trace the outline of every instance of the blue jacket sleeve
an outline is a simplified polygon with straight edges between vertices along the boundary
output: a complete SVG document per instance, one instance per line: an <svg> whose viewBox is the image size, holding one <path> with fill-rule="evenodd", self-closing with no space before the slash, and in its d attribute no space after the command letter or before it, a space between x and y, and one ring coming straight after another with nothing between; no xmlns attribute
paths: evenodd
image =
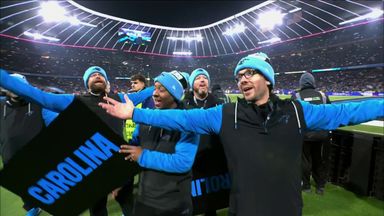
<svg viewBox="0 0 384 216"><path fill-rule="evenodd" d="M140 126L141 125L137 124L136 123L135 128L132 134L132 138L129 142L129 144L137 146L140 144L139 141L139 132Z"/></svg>
<svg viewBox="0 0 384 216"><path fill-rule="evenodd" d="M45 126L49 126L52 121L60 114L44 108L42 110L42 115L45 125Z"/></svg>
<svg viewBox="0 0 384 216"><path fill-rule="evenodd" d="M182 133L180 140L176 144L175 153L166 153L144 149L141 155L138 160L138 164L142 167L156 170L174 173L184 173L190 170L193 165L198 146L199 136L195 134L191 133Z"/></svg>
<svg viewBox="0 0 384 216"><path fill-rule="evenodd" d="M180 110L176 109L162 110L143 109L135 108L133 115L133 121L140 124L145 124L154 126L164 128L168 130L175 130L183 132L190 132L200 134L217 134L220 132L222 121L222 105L220 105L207 109L202 109Z"/></svg>
<svg viewBox="0 0 384 216"><path fill-rule="evenodd" d="M74 95L66 94L58 94L48 93L41 90L23 82L20 80L11 76L4 70L0 68L0 86L6 89L27 100L27 101L35 103L39 105L44 108L46 108L55 112L60 112L67 108L71 104L74 99Z"/></svg>
<svg viewBox="0 0 384 216"><path fill-rule="evenodd" d="M129 99L132 101L135 106L138 104L142 103L144 101L148 98L152 96L154 89L153 85L152 87L145 88L144 90L137 92L129 94L127 94ZM120 93L119 94L120 98L123 103L125 103L124 94Z"/></svg>
<svg viewBox="0 0 384 216"><path fill-rule="evenodd" d="M384 99L375 99L373 100L368 100L360 102L353 102L337 104L330 104L314 105L307 102L301 101L300 102L303 108L304 117L308 130L332 130L336 129L340 126L352 125L362 123L367 121L376 119L384 116Z"/></svg>

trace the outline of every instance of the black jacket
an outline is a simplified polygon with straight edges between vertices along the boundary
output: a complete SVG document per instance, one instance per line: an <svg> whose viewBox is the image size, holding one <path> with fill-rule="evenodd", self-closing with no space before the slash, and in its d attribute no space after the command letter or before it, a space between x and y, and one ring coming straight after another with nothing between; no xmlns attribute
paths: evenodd
<svg viewBox="0 0 384 216"><path fill-rule="evenodd" d="M301 164L302 136L300 128L305 129L305 124L302 110L298 102L279 100L276 95L271 95L270 100L267 104L260 106L248 103L242 99L237 104L225 104L223 107L223 120L220 135L228 161L234 166L228 170L231 174L232 186L231 203L231 211L235 212L239 216L257 215L258 216L296 216L301 215L302 202L301 195ZM288 163L289 169L286 169Z"/></svg>
<svg viewBox="0 0 384 216"><path fill-rule="evenodd" d="M173 210L186 206L191 206L191 172L181 173L170 173L149 169L143 168L140 177L139 190L137 200L156 209ZM140 125L139 130L139 134L140 144L142 148L166 153L174 153L176 145L180 138L180 132L170 131L163 129L144 125Z"/></svg>
<svg viewBox="0 0 384 216"><path fill-rule="evenodd" d="M0 124L0 143L2 159L5 165L9 161L11 157L41 131L44 125L42 119L41 108L37 105L23 101L17 102L11 102L11 100L3 100L0 104L0 111L1 115Z"/></svg>

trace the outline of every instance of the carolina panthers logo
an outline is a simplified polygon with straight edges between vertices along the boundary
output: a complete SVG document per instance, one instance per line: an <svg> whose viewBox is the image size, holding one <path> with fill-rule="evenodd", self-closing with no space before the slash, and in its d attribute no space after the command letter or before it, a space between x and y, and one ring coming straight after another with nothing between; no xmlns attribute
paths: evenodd
<svg viewBox="0 0 384 216"><path fill-rule="evenodd" d="M278 121L278 122L288 124L288 123L290 116L288 115L284 115L280 117Z"/></svg>

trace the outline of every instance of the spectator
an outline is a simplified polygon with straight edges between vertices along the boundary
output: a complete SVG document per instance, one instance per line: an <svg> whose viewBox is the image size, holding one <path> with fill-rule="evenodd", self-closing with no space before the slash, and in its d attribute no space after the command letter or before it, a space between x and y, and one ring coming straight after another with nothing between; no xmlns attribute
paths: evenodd
<svg viewBox="0 0 384 216"><path fill-rule="evenodd" d="M130 154L126 158L132 160L137 161L140 166L144 168L140 174L139 193L135 203L134 212L134 216L151 216L172 215L187 216L192 215L191 186L191 169L196 153L198 142L198 136L192 133L182 133L144 125L137 125L131 144L141 146L135 146L121 145L121 152ZM180 102L184 91L182 83L183 76L178 72L175 71L171 72L164 72L155 78L155 89L153 92L153 98L156 109L178 109L182 105Z"/></svg>
<svg viewBox="0 0 384 216"><path fill-rule="evenodd" d="M68 107L73 100L80 100L102 119L110 128L118 134L123 134L123 121L108 116L97 104L102 101L103 96L108 96L120 101L125 101L121 99L124 95L120 94L110 94L107 90L108 82L108 78L107 74L103 68L96 66L92 66L85 71L83 77L83 83L88 93L83 95L77 96L66 94L57 94L47 93L32 87L8 75L4 70L0 70L1 74L1 86L14 92L23 97L33 101L45 108L59 113ZM90 208L90 215L108 215L106 206L107 202L107 194L106 196ZM147 90L139 93L131 94L128 96L135 100L135 104L139 103L150 96L152 88L148 88ZM121 199L117 199L125 216L131 215L132 207L126 202L129 198L125 197L121 197ZM127 195L132 196L132 193L128 191Z"/></svg>
<svg viewBox="0 0 384 216"><path fill-rule="evenodd" d="M162 127L169 130L177 130L187 132L195 132L201 134L218 134L222 142L227 159L235 199L230 204L230 213L238 216L259 215L302 215L301 184L301 165L302 139L304 130L333 130L340 126L360 123L384 116L384 100L370 100L358 103L351 103L323 105L314 105L306 102L298 101L282 100L272 93L275 82L275 74L268 57L263 53L257 53L243 58L239 62L236 67L234 73L238 86L244 97L235 103L229 103L208 109L178 110L163 110L135 109L132 103L123 104L110 98L104 97L108 103L100 103L101 107L107 110L109 114L124 119L133 119L136 123Z"/></svg>
<svg viewBox="0 0 384 216"><path fill-rule="evenodd" d="M326 162L328 154L327 154L329 147L329 131L320 131L316 132L312 131L305 134L304 137L303 147L302 162L302 191L307 192L311 192L310 182L310 178L311 174L316 184L316 193L322 195L323 195L326 182ZM308 73L304 73L300 78L300 87L299 91L294 94L292 98L299 100L306 101L312 104L330 104L329 98L323 92L315 90L315 79L312 74Z"/></svg>
<svg viewBox="0 0 384 216"><path fill-rule="evenodd" d="M200 138L198 151L193 168L194 179L204 178L221 174L228 173L227 164L219 137L216 135L202 135ZM209 93L210 81L209 73L205 69L199 68L194 70L189 78L189 84L192 89L192 93L189 98L185 98L184 102L187 108L191 109L196 108L200 108L207 109L221 104L215 96ZM208 216L216 215L217 199L228 199L228 190L227 193L220 193L221 197L217 197L217 193L213 192L205 195L203 200L205 211L205 215Z"/></svg>

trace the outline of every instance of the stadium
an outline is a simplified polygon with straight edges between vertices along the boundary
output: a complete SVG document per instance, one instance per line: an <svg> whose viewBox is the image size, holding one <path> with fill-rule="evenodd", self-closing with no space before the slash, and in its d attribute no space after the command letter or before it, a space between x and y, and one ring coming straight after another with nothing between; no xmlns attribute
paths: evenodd
<svg viewBox="0 0 384 216"><path fill-rule="evenodd" d="M187 73L189 78L182 87L193 96L194 83L199 74L207 73L208 95L214 94L213 86L220 86L226 103L241 104L251 94L239 84L256 75L254 70L242 73L241 60L263 57L263 61L273 68L272 78L262 69L255 69L268 83L269 92L283 100L291 100L301 89L301 79L304 74L310 74L316 81L316 91L320 91L329 98L331 104L340 105L384 100L384 48L383 1L334 0L330 1L290 1L278 0L256 1L215 1L211 2L193 1L174 2L166 1L44 1L30 0L25 1L0 1L0 69L6 74L21 74L34 89L27 88L21 95L35 103L39 90L80 98L91 93L87 84L94 72L90 70L87 79L84 74L94 66L104 78L111 94L140 93L133 88L134 75L142 75L147 90L155 86L154 92L159 91L158 86L162 73L178 74ZM117 188L129 177L135 176L131 195L140 201L145 190L141 182L146 177L138 172L149 170L139 163L124 165L121 154L104 151L106 157L98 156L99 168L92 162L87 163L94 172L83 174L82 179L91 178L92 192L81 179L74 185L56 188L55 204L39 203L25 191L34 183L43 178L33 174L33 169L42 176L49 172L61 172L59 166L77 167L67 161L67 156L53 152L62 151L74 155L76 151L86 154L84 147L91 143L105 145L106 141L97 136L69 135L64 135L61 141L53 135L81 128L109 128L94 113L74 102L63 109L55 120L29 139L9 161L4 159L5 146L14 143L5 129L24 121L7 121L6 101L11 91L6 88L24 89L24 85L7 75L1 74L2 125L1 142L2 163L0 197L0 215L28 215L23 203L32 203L39 211L39 215L91 215L88 210L103 196L108 196L108 215L131 215L122 211L112 189ZM327 152L323 159L325 184L320 192L313 174L308 191L301 192L303 201L302 212L287 215L316 215L320 216L347 215L382 215L384 211L384 133L383 116L378 115L361 124L348 123L331 131L327 136ZM236 189L241 190L241 184L234 189L228 185L241 178L230 173L238 173L228 155L226 145L224 145L226 173L215 170L210 174L201 174L201 167L211 167L204 163L212 160L209 156L199 157L202 153L198 149L190 180L193 211L186 215L277 215L272 209L270 214L255 209L251 214L238 209L236 214L231 212L231 199ZM111 165L126 167L133 170L124 175ZM180 98L174 91L167 89L174 100L186 100L187 94ZM79 142L79 144L66 148L64 141ZM35 163L26 160L31 154L38 155ZM270 192L278 197L285 189L277 191L273 188ZM372 112L384 110L383 106L369 108ZM267 120L262 133L272 135L267 129ZM155 107L166 102L154 99ZM221 140L229 135L221 134L221 129L219 135ZM113 134L113 130L106 129L106 134ZM44 101L36 104L44 108ZM23 132L14 135L23 137ZM280 206L276 200L276 210ZM180 215L170 213L161 215Z"/></svg>

